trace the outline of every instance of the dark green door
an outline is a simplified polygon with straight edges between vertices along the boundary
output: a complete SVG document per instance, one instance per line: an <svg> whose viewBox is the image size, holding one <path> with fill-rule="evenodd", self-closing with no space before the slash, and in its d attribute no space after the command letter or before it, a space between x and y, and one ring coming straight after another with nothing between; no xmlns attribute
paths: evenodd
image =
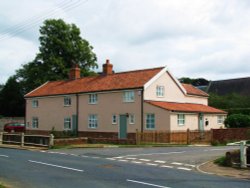
<svg viewBox="0 0 250 188"><path fill-rule="evenodd" d="M199 129L200 131L204 131L204 115L201 113L199 113Z"/></svg>
<svg viewBox="0 0 250 188"><path fill-rule="evenodd" d="M120 115L119 120L119 138L122 139L126 139L127 137L127 116L125 115Z"/></svg>

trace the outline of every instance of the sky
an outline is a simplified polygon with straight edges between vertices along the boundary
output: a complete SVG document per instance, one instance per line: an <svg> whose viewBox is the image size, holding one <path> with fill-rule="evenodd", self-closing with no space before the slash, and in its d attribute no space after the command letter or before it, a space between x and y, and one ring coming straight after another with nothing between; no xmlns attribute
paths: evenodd
<svg viewBox="0 0 250 188"><path fill-rule="evenodd" d="M209 80L217 80L246 77L250 77L250 0L244 0L123 0L19 0L1 1L0 4L0 84L4 84L10 76L14 75L16 70L25 64L33 60L39 50L39 29L46 19L62 19L67 23L74 23L80 28L82 38L86 39L93 47L98 59L99 68L95 71L101 71L103 63L109 58L115 72L119 72L157 67L166 66L175 77L205 78Z"/></svg>

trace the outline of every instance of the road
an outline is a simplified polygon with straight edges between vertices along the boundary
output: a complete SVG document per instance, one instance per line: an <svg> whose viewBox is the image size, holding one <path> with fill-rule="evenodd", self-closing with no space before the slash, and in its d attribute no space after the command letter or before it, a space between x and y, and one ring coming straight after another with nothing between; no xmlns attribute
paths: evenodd
<svg viewBox="0 0 250 188"><path fill-rule="evenodd" d="M74 149L62 150L34 151L7 149L0 148L0 180L4 180L13 187L21 188L23 187L27 188L31 187L40 188L59 187L61 188L72 187L76 188L81 187L101 188L120 187L137 187L188 188L202 187L206 188L221 187L233 188L240 187L249 187L250 181L242 180L231 178L221 177L214 175L201 173L195 169L198 165L206 161L221 155L229 148L227 147L170 147L168 148L115 148L93 149Z"/></svg>

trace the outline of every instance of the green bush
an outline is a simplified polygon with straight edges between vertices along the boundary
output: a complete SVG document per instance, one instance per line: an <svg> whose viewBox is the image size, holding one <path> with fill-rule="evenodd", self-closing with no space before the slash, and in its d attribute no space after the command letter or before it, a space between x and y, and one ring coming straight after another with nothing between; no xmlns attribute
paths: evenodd
<svg viewBox="0 0 250 188"><path fill-rule="evenodd" d="M249 115L239 114L233 114L231 115L230 115L226 118L225 123L226 127L231 128L239 128L250 127L250 117Z"/></svg>

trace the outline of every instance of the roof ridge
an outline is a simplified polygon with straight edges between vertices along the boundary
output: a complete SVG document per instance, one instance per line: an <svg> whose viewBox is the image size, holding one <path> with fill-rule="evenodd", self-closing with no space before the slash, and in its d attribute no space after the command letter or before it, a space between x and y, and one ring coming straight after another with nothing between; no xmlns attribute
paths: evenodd
<svg viewBox="0 0 250 188"><path fill-rule="evenodd" d="M127 71L119 72L118 72L110 75L119 74L123 74L133 72L149 71L150 70L161 69L165 67L156 67L154 68L140 69Z"/></svg>

